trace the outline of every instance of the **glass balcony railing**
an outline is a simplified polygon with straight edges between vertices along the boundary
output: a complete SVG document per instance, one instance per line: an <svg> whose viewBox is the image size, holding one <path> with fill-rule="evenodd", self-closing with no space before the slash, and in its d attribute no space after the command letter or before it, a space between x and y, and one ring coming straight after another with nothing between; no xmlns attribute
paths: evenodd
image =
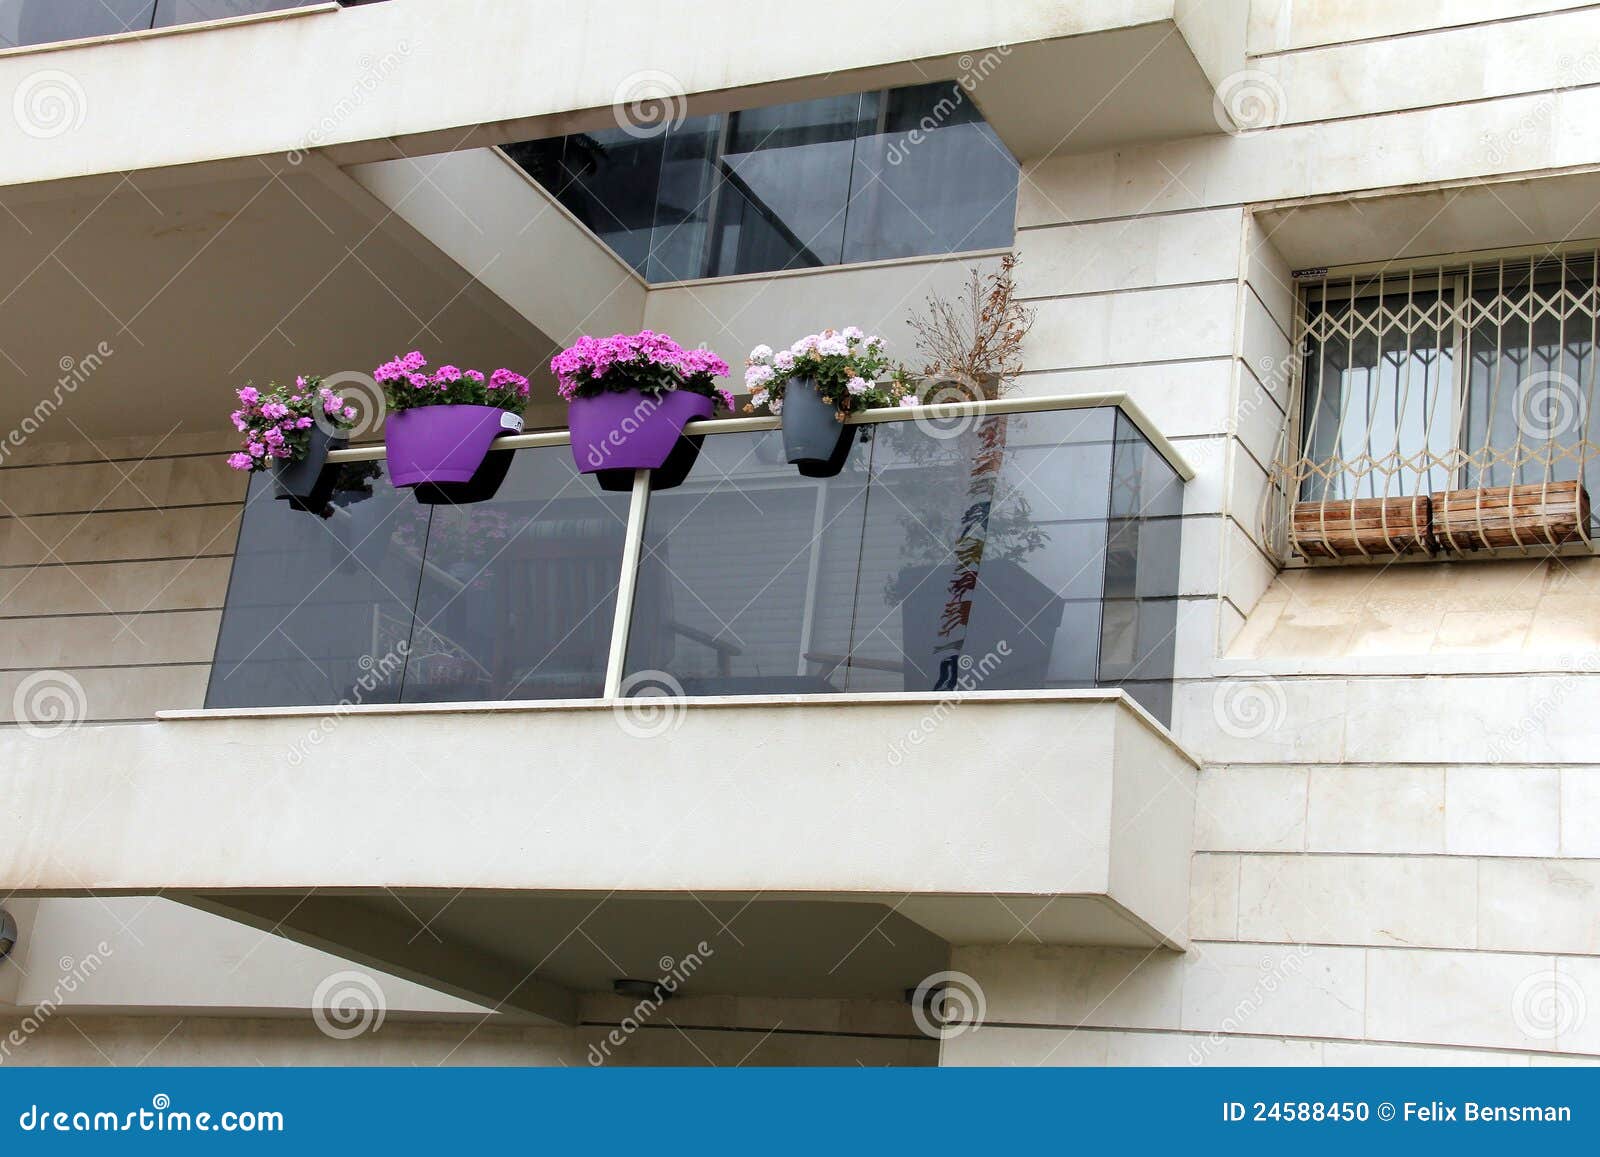
<svg viewBox="0 0 1600 1157"><path fill-rule="evenodd" d="M672 490L607 493L575 470L565 432L521 436L506 480L493 500L466 506L425 506L387 484L379 448L346 452L326 518L273 502L270 478L257 476L250 490L207 698L208 707L579 699L646 693L716 696L1122 687L1164 721L1170 713L1182 498L1180 470L1120 406L1045 399L982 405L939 419L878 411L861 425L846 468L834 479L804 479L784 462L780 433L770 418L703 422L704 448L687 481Z"/></svg>
<svg viewBox="0 0 1600 1157"><path fill-rule="evenodd" d="M0 0L0 48L30 46L149 30L311 6L327 0ZM343 7L371 2L376 0L337 0Z"/></svg>

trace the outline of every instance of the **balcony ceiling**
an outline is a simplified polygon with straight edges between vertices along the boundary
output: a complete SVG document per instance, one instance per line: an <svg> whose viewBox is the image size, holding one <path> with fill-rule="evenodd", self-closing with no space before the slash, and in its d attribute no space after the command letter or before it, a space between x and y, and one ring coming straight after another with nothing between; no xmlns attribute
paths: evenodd
<svg viewBox="0 0 1600 1157"><path fill-rule="evenodd" d="M501 364L532 368L545 362L552 346L543 334L338 170L312 163L275 170L252 162L177 172L147 173L0 193L0 436L19 427L71 369L104 347L111 351L31 437L42 441L231 431L226 421L230 387L312 371L367 370L394 352L411 348L467 350L488 368Z"/></svg>

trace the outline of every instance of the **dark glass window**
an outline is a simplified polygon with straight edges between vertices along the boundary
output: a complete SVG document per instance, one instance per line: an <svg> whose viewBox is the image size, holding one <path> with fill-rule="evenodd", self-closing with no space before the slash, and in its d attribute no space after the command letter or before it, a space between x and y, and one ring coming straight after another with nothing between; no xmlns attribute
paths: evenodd
<svg viewBox="0 0 1600 1157"><path fill-rule="evenodd" d="M1018 167L961 86L945 82L686 119L661 133L635 135L620 129L510 145L506 152L651 283L1008 246L1013 234Z"/></svg>
<svg viewBox="0 0 1600 1157"><path fill-rule="evenodd" d="M598 696L603 691L629 495L604 493L574 469L567 446L518 451L495 500L461 507L424 506L386 483L379 464L350 464L324 519L273 500L271 479L258 475L250 489L207 697L209 707L532 699Z"/></svg>
<svg viewBox="0 0 1600 1157"><path fill-rule="evenodd" d="M704 451L714 468L698 468L684 487L650 496L638 597L651 613L631 627L626 679L645 687L668 675L691 694L1001 690L1122 686L1162 719L1169 716L1182 486L1168 464L1115 409L990 416L953 437L938 437L912 421L872 425L838 478L808 481L784 465L777 432L708 437Z"/></svg>
<svg viewBox="0 0 1600 1157"><path fill-rule="evenodd" d="M0 0L0 48L42 44L187 24L307 6L322 0ZM346 7L375 0L338 0Z"/></svg>

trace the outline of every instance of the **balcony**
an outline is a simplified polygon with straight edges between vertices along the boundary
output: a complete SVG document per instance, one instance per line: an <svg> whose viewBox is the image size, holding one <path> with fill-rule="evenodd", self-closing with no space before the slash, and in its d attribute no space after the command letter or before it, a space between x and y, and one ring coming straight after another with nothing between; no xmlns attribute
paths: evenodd
<svg viewBox="0 0 1600 1157"><path fill-rule="evenodd" d="M424 506L386 484L381 446L341 452L339 492L321 513L293 511L259 482L249 495L205 711L167 712L156 723L79 727L50 739L0 735L0 787L14 803L0 822L0 872L22 893L157 892L536 1021L571 1021L574 992L606 990L617 975L655 976L662 952L714 941L721 951L695 982L704 993L894 997L945 966L951 943L1186 945L1195 763L1158 722L1169 711L1183 463L1124 398L1103 395L868 412L839 477L803 479L785 464L772 419L704 421L701 457L680 487L608 493L574 470L565 431L519 436L499 494L473 506ZM73 823L40 825L71 796Z"/></svg>
<svg viewBox="0 0 1600 1157"><path fill-rule="evenodd" d="M505 440L517 446L506 480L492 500L463 506L423 505L387 484L379 447L340 452L338 489L322 519L271 500L270 479L258 477L247 502L206 703L209 708L573 700L645 694L704 697L1121 688L1163 722L1170 713L1182 477L1124 408L1064 399L992 404L989 410L913 420L880 411L863 424L846 467L835 479L804 479L785 463L774 419L705 422L702 454L685 484L667 491L606 492L575 469L564 430Z"/></svg>

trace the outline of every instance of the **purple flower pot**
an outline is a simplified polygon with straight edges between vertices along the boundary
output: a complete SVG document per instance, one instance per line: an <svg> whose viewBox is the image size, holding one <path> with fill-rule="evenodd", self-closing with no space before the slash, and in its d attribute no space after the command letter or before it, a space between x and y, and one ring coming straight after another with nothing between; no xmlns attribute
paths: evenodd
<svg viewBox="0 0 1600 1157"><path fill-rule="evenodd" d="M522 417L497 407L459 404L420 407L389 414L385 426L386 449L391 483L399 488L427 483L463 483L472 479L497 436L522 432Z"/></svg>
<svg viewBox="0 0 1600 1157"><path fill-rule="evenodd" d="M660 468L667 460L689 420L709 418L713 412L713 399L681 389L651 398L636 390L605 393L590 397L570 400L568 415L574 461L580 474Z"/></svg>

